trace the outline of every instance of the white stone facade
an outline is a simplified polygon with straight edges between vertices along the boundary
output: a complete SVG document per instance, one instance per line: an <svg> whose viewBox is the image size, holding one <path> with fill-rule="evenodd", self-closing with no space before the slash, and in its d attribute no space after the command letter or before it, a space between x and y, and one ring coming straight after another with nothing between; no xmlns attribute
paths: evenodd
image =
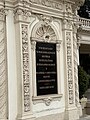
<svg viewBox="0 0 90 120"><path fill-rule="evenodd" d="M1 0L0 3L0 120L76 120L80 118L81 112L79 101L78 84L78 68L77 70L78 62L78 58L77 54L78 46L77 30L79 26L78 21L77 11L78 7L83 3L82 1L66 0L21 0ZM36 75L36 53L35 55L36 47L36 42L52 43L56 43L57 65L57 83L58 93L56 94L37 96Z"/></svg>

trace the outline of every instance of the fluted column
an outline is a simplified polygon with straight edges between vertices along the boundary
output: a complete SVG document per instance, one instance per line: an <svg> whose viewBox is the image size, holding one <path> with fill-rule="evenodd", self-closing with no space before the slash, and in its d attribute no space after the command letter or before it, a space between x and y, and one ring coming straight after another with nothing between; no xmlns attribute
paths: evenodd
<svg viewBox="0 0 90 120"><path fill-rule="evenodd" d="M3 120L9 119L8 118L8 114L7 109L8 111L7 100L8 102L7 95L7 90L8 92L7 87L7 70L6 55L6 35L5 20L5 10L2 8L0 8L0 120L4 119Z"/></svg>

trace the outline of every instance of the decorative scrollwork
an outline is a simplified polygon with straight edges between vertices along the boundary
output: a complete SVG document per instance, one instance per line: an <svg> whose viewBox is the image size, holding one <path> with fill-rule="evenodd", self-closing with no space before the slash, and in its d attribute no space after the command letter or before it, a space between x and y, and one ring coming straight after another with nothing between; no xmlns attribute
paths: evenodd
<svg viewBox="0 0 90 120"><path fill-rule="evenodd" d="M67 32L66 34L67 46L67 65L68 79L68 83L69 97L69 104L73 104L74 101L72 100L74 99L73 96L73 84L72 71L72 54L71 41L71 32Z"/></svg>
<svg viewBox="0 0 90 120"><path fill-rule="evenodd" d="M22 24L22 46L23 60L23 78L24 92L24 111L26 112L30 111L30 88L29 73L29 58L28 43L28 25L26 25Z"/></svg>
<svg viewBox="0 0 90 120"><path fill-rule="evenodd" d="M29 19L31 14L31 12L26 9L18 8L14 10L14 14L15 22L20 21L18 20L25 21L29 21L30 23Z"/></svg>
<svg viewBox="0 0 90 120"><path fill-rule="evenodd" d="M56 9L62 10L63 9L62 5L63 4L52 0L28 0L31 2L36 4L40 4L44 6L50 7Z"/></svg>

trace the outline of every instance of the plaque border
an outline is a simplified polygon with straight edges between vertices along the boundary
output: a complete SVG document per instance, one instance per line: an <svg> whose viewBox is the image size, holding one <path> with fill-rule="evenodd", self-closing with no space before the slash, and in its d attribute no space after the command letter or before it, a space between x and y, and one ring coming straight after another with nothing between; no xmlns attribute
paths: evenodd
<svg viewBox="0 0 90 120"><path fill-rule="evenodd" d="M32 98L33 102L33 104L41 103L45 103L47 106L50 105L51 102L54 101L58 101L56 100L60 101L62 96L64 95L61 93L61 81L60 83L61 79L60 81L61 78L59 73L58 75L59 72L60 73L60 68L58 64L60 64L60 49L62 40L51 40L50 42L46 41L42 40L44 39L39 39L31 37L30 40L31 38L31 44L32 54L32 75L33 73L32 79L33 91L32 89L33 94ZM38 96L37 95L36 80L36 69L33 69L35 66L36 68L36 42L42 42L51 43L55 43L56 45L56 58L57 56L56 61L57 59L56 64L57 62L57 94L42 95Z"/></svg>

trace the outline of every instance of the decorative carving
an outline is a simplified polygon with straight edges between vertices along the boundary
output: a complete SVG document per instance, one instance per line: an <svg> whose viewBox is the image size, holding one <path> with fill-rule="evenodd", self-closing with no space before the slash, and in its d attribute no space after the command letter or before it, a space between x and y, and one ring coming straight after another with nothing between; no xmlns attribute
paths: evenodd
<svg viewBox="0 0 90 120"><path fill-rule="evenodd" d="M61 42L60 44L56 44L56 49L59 53L61 44Z"/></svg>
<svg viewBox="0 0 90 120"><path fill-rule="evenodd" d="M69 96L69 104L73 104L74 101L73 98L74 100L73 95L73 84L72 71L72 54L71 41L71 32L66 32L66 36L67 46L67 66L68 78L68 82Z"/></svg>
<svg viewBox="0 0 90 120"><path fill-rule="evenodd" d="M78 58L77 51L78 47L77 42L77 28L78 28L76 24L74 24L74 27L73 32L74 30L73 35L73 42L74 56L74 73L75 87L75 101L77 107L79 104L79 93L78 80Z"/></svg>
<svg viewBox="0 0 90 120"><path fill-rule="evenodd" d="M72 8L70 4L68 3L64 6L66 6L66 11L68 14L72 14Z"/></svg>
<svg viewBox="0 0 90 120"><path fill-rule="evenodd" d="M5 14L6 16L5 10L6 9L2 8L0 10L0 20L4 21L5 19Z"/></svg>
<svg viewBox="0 0 90 120"><path fill-rule="evenodd" d="M45 102L46 106L49 106L51 104L52 100L52 98L46 98L42 100Z"/></svg>
<svg viewBox="0 0 90 120"><path fill-rule="evenodd" d="M0 22L0 119L7 119L8 115L7 117L7 76L6 76L7 74L6 71L7 73L6 69L7 71L6 64L6 48L5 43L6 45L5 40L5 30L4 23L1 21ZM0 11L0 19L2 19L4 17L4 13L3 9L1 10ZM2 15L1 13L2 10Z"/></svg>
<svg viewBox="0 0 90 120"><path fill-rule="evenodd" d="M32 41L31 44L31 48L34 52L36 48L36 41Z"/></svg>
<svg viewBox="0 0 90 120"><path fill-rule="evenodd" d="M37 15L38 18L41 22L42 20L47 27L50 23L51 23L53 18L49 16L41 15Z"/></svg>
<svg viewBox="0 0 90 120"><path fill-rule="evenodd" d="M52 0L29 0L31 3L40 4L44 6L50 7L56 9L62 10L63 8L62 4L63 5L64 4L57 2L56 2Z"/></svg>
<svg viewBox="0 0 90 120"><path fill-rule="evenodd" d="M63 22L64 28L70 30L72 29L72 25L74 24L71 23L73 22L68 19L64 19Z"/></svg>
<svg viewBox="0 0 90 120"><path fill-rule="evenodd" d="M20 21L18 20L23 21L28 22L26 21L31 22L29 20L31 13L31 12L26 9L18 8L14 10L14 14L15 22Z"/></svg>
<svg viewBox="0 0 90 120"><path fill-rule="evenodd" d="M48 26L45 25L40 25L42 26L38 28L36 32L36 36L35 37L39 39L46 41L44 42L49 42L51 40L56 40L56 35L54 31L49 24Z"/></svg>
<svg viewBox="0 0 90 120"><path fill-rule="evenodd" d="M81 35L77 33L76 35L77 39L77 47L79 50L80 44L81 39L82 41Z"/></svg>
<svg viewBox="0 0 90 120"><path fill-rule="evenodd" d="M22 46L23 60L23 78L24 92L24 111L26 112L30 111L30 88L29 73L29 57L28 42L28 25L26 25L22 24Z"/></svg>
<svg viewBox="0 0 90 120"><path fill-rule="evenodd" d="M49 106L50 105L52 101L60 101L62 96L62 94L56 94L58 95L46 96L42 96L38 97L40 96L36 97L33 97L33 104L41 103L45 103L46 106Z"/></svg>

